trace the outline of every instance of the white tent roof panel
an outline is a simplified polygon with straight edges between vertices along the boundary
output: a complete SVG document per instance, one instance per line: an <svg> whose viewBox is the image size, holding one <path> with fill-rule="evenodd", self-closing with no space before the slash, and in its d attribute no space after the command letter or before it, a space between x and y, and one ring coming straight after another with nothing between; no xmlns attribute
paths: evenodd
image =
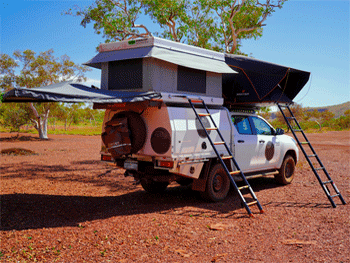
<svg viewBox="0 0 350 263"><path fill-rule="evenodd" d="M149 39L144 39L104 44L100 45L100 52L93 58L84 64L86 65L101 69L101 63L106 62L131 59L151 57L186 67L216 73L237 73L225 63L225 57L223 53L221 53L187 45L158 38L147 38Z"/></svg>

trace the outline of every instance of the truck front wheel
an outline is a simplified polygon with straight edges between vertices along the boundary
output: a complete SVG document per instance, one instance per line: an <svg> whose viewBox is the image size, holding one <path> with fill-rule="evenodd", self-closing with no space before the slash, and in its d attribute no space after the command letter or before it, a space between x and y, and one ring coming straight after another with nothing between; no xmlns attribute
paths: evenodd
<svg viewBox="0 0 350 263"><path fill-rule="evenodd" d="M142 178L140 181L141 185L146 192L156 194L154 193L159 193L164 192L169 184L168 182L160 182L154 181L151 179Z"/></svg>
<svg viewBox="0 0 350 263"><path fill-rule="evenodd" d="M290 155L286 155L283 162L278 174L275 175L275 180L280 184L286 185L291 183L292 182L294 178L295 164L294 158Z"/></svg>
<svg viewBox="0 0 350 263"><path fill-rule="evenodd" d="M208 201L217 202L221 201L225 199L229 191L230 187L230 181L221 164L215 164L211 169L208 176L206 184L206 189L203 193L202 191L201 194L202 198Z"/></svg>

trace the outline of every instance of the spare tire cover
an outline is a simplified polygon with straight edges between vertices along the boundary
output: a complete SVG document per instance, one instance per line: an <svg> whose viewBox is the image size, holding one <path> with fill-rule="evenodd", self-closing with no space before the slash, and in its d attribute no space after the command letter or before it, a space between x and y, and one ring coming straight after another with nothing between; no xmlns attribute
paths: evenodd
<svg viewBox="0 0 350 263"><path fill-rule="evenodd" d="M131 141L131 154L136 153L140 150L141 150L145 143L147 134L147 131L145 123L141 116L138 113L130 111L123 111L125 112L120 112L114 115L112 119L112 120L116 118L122 118L126 117L127 119L128 126L130 139Z"/></svg>
<svg viewBox="0 0 350 263"><path fill-rule="evenodd" d="M106 131L101 134L103 143L104 143L114 159L115 159L122 155L126 155L131 153L131 142L127 122L127 118L125 117L123 118L114 118L106 123L105 130Z"/></svg>

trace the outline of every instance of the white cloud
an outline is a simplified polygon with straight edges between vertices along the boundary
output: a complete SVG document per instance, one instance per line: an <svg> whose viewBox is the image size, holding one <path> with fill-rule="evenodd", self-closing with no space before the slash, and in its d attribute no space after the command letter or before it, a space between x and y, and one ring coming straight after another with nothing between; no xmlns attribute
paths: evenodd
<svg viewBox="0 0 350 263"><path fill-rule="evenodd" d="M82 82L81 84L91 87L93 85L98 88L100 88L101 85L101 81L96 79L87 78L86 81Z"/></svg>

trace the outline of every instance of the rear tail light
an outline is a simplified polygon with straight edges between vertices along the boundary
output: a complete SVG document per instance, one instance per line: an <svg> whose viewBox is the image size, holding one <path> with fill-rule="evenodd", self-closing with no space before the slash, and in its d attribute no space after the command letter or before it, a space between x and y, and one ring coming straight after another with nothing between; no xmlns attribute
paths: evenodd
<svg viewBox="0 0 350 263"><path fill-rule="evenodd" d="M174 164L174 162L172 161L159 161L158 163L159 167L172 168L173 168Z"/></svg>
<svg viewBox="0 0 350 263"><path fill-rule="evenodd" d="M108 155L101 154L101 160L104 161L113 161L112 156Z"/></svg>

